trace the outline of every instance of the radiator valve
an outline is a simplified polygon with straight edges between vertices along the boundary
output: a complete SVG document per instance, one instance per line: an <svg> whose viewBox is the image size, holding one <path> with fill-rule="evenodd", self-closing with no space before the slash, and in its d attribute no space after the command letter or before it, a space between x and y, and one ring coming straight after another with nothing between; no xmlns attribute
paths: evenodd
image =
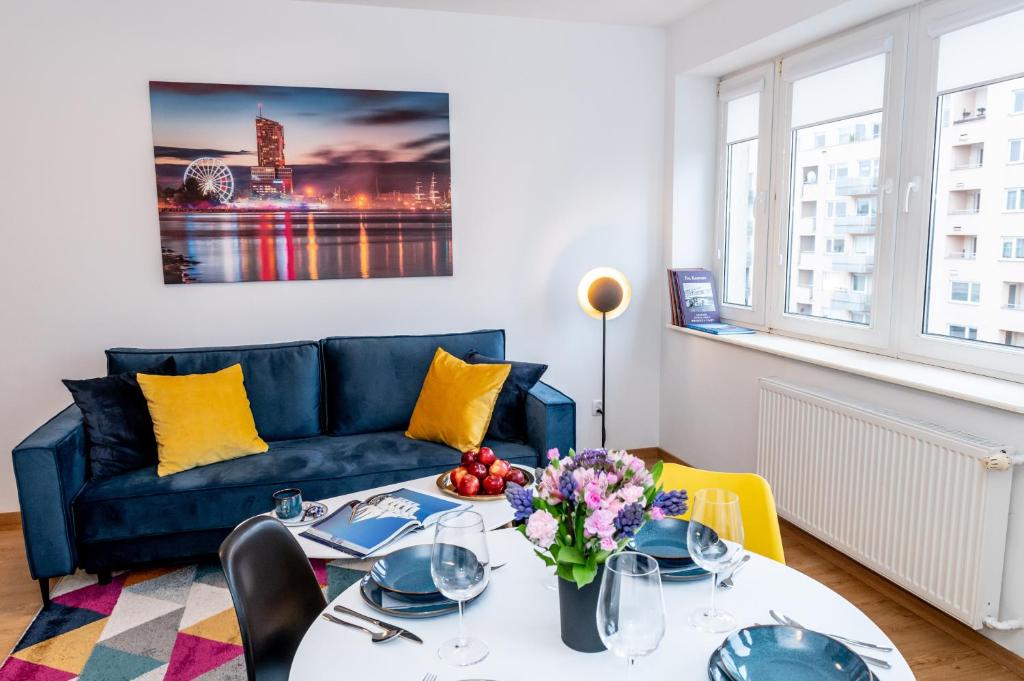
<svg viewBox="0 0 1024 681"><path fill-rule="evenodd" d="M988 617L983 620L983 625L988 628L996 630L1005 631L1017 630L1024 629L1024 620L1010 620L1000 621L993 617Z"/></svg>
<svg viewBox="0 0 1024 681"><path fill-rule="evenodd" d="M1018 455L1011 455L1004 451L998 454L989 456L982 460L983 464L987 470L992 470L1005 471L1015 465L1020 465L1024 464L1024 456Z"/></svg>

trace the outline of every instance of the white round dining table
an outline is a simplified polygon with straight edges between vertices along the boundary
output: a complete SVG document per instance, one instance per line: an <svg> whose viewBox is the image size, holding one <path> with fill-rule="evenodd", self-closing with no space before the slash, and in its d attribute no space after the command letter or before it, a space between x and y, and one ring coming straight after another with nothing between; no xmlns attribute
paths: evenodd
<svg viewBox="0 0 1024 681"><path fill-rule="evenodd" d="M505 529L487 533L493 568L487 589L465 609L467 632L483 640L491 651L483 661L468 667L449 667L436 653L441 643L458 634L458 613L427 619L404 618L378 613L363 602L357 583L342 593L324 611L334 613L333 605L341 604L381 620L404 627L423 639L423 645L400 637L384 643L373 643L367 634L317 618L306 633L293 660L289 681L423 681L431 673L440 681L511 681L545 679L624 680L627 663L609 652L586 654L570 650L560 639L558 593L550 588L554 575L534 554L531 544L516 531ZM754 553L749 563L736 577L733 589L717 589L716 604L734 614L738 625L773 624L768 609L773 609L821 632L892 646L891 641L865 614L835 592L802 573ZM667 633L656 652L637 661L632 678L645 681L707 681L707 660L726 635L697 632L688 625L688 614L695 608L709 604L711 580L663 583ZM881 658L891 663L891 669L871 668L879 681L908 681L915 678L900 652L883 653L853 647L854 651Z"/></svg>

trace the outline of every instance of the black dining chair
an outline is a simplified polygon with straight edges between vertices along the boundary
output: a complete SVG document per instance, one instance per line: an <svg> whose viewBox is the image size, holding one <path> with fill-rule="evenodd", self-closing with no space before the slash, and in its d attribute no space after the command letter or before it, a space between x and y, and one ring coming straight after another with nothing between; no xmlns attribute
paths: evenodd
<svg viewBox="0 0 1024 681"><path fill-rule="evenodd" d="M292 661L303 635L326 606L326 602L309 561L296 540L285 526L276 519L266 516L258 516L242 523L225 539L219 550L219 556L234 605L242 638L249 681L287 681Z"/></svg>

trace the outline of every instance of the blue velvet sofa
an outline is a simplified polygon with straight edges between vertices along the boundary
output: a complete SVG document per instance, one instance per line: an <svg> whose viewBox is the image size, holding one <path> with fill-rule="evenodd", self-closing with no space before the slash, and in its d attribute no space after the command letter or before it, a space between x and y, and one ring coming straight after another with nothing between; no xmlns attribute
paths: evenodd
<svg viewBox="0 0 1024 681"><path fill-rule="evenodd" d="M113 349L107 351L108 374L144 369L173 355L180 374L214 371L239 361L258 430L271 447L268 453L214 464L159 478L155 466L95 480L89 478L87 460L89 446L78 407L70 406L26 438L12 452L30 572L39 581L44 602L48 601L48 578L72 573L79 567L109 581L111 571L145 564L181 562L215 554L222 540L244 518L271 510L271 492L284 487L299 487L310 500L440 473L459 464L460 452L442 445L408 439L404 434L434 352L439 346L460 357L474 350L492 357L505 358L505 336L501 329L431 336L340 337L269 345L169 350ZM541 382L530 392L526 401L526 442L484 441L501 457L518 464L537 465L551 446L566 450L575 444L575 404L570 398Z"/></svg>

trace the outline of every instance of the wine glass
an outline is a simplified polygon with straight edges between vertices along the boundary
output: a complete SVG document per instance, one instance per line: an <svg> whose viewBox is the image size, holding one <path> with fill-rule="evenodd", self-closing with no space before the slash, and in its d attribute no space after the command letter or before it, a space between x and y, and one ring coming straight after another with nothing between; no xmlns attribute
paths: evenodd
<svg viewBox="0 0 1024 681"><path fill-rule="evenodd" d="M489 651L485 643L479 639L466 636L464 622L464 603L480 594L487 585L491 568L483 519L478 513L466 510L447 512L437 521L431 555L431 575L434 583L442 595L457 602L459 607L459 636L443 643L437 652L441 659L455 666L465 666L473 664L485 658Z"/></svg>
<svg viewBox="0 0 1024 681"><path fill-rule="evenodd" d="M698 630L719 633L729 631L734 627L734 617L729 613L715 607L715 597L719 574L735 565L742 556L743 528L739 499L735 493L726 490L710 488L698 490L695 495L687 533L687 544L690 555L697 565L713 574L711 600L710 607L696 609L689 617L690 624Z"/></svg>
<svg viewBox="0 0 1024 681"><path fill-rule="evenodd" d="M632 668L637 657L649 654L656 650L665 633L665 617L660 574L657 560L647 554L628 551L610 556L606 561L598 598L596 616L599 635L606 648L627 661L627 680L631 678Z"/></svg>

